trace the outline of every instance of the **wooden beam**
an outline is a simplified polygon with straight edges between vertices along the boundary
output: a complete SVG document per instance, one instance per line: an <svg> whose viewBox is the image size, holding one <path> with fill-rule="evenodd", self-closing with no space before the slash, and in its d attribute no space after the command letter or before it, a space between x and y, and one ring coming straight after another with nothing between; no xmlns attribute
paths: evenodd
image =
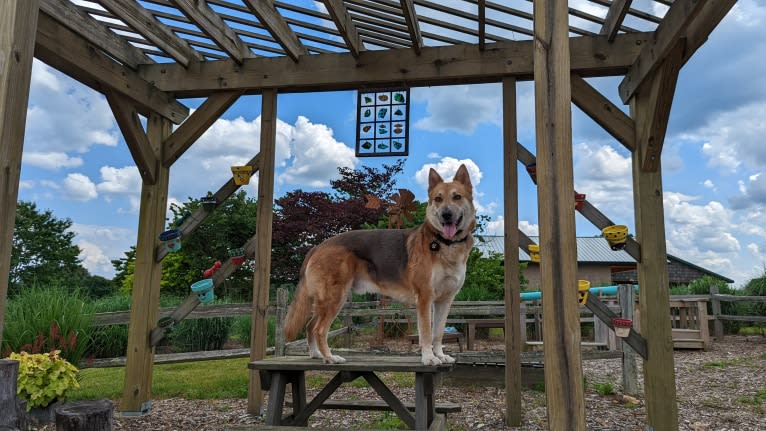
<svg viewBox="0 0 766 431"><path fill-rule="evenodd" d="M188 67L191 62L201 61L203 57L183 39L178 36L167 26L161 22L148 10L135 0L98 0L100 4L136 32L141 35L184 67Z"/></svg>
<svg viewBox="0 0 766 431"><path fill-rule="evenodd" d="M156 262L154 258L154 249L159 243L158 235L164 230L168 196L169 172L168 168L159 167L155 184L142 184L133 286L132 290L131 317L128 332L127 358L123 394L119 407L122 414L140 415L148 413L150 408L154 351L150 344L151 331L158 320L159 308L160 286L162 275L161 263ZM171 132L171 123L157 114L150 114L147 126L147 136L155 158L161 158L161 144Z"/></svg>
<svg viewBox="0 0 766 431"><path fill-rule="evenodd" d="M267 318L270 283L271 251L275 165L276 132L277 124L277 92L273 90L265 90L262 95L261 128L257 219L256 223L257 247L255 255L255 272L253 278L253 309L252 318L251 361L263 359L266 351L267 337ZM252 414L260 414L263 398L259 373L251 370L249 374L248 403L248 412Z"/></svg>
<svg viewBox="0 0 766 431"><path fill-rule="evenodd" d="M172 3L175 5L211 39L238 64L241 64L245 58L253 57L253 55L244 43L239 37L204 1L192 0L172 0Z"/></svg>
<svg viewBox="0 0 766 431"><path fill-rule="evenodd" d="M7 0L0 2L0 60L0 99L0 166L0 206L2 213L0 220L0 341L3 334L11 260L12 241L14 230L21 166L33 57L36 25L38 18L38 0Z"/></svg>
<svg viewBox="0 0 766 431"><path fill-rule="evenodd" d="M650 117L642 129L637 130L638 153L642 161L641 168L645 171L655 171L659 169L662 151L677 80L682 65L685 39L680 39L676 45L657 70L654 77L644 83L648 89L640 96L645 104L650 106Z"/></svg>
<svg viewBox="0 0 766 431"><path fill-rule="evenodd" d="M521 309L519 276L520 270L519 265L518 202L517 141L516 79L506 78L502 81L503 91L503 132L504 188L504 220L505 224L504 247L505 259L504 270L505 288L504 292L505 310L505 329L508 334L519 334L527 330L520 327L520 317ZM506 336L505 341L506 362L505 367L505 378L506 424L513 427L521 426L522 415L521 364L522 340L516 336Z"/></svg>
<svg viewBox="0 0 766 431"><path fill-rule="evenodd" d="M566 0L534 0L534 63L537 172L540 236L540 271L544 321L543 330L548 428L554 430L585 430L585 409L580 347L581 338L577 294L577 257L575 227L571 115L570 64L570 45L568 35L568 9Z"/></svg>
<svg viewBox="0 0 766 431"><path fill-rule="evenodd" d="M329 91L360 88L366 86L384 86L405 84L411 86L498 82L504 77L513 76L520 80L530 80L533 74L532 41L510 41L487 45L484 51L479 51L478 46L465 44L423 48L420 55L408 48L385 51L368 51L358 59L347 53L306 56L298 65L287 57L247 59L241 66L229 60L201 62L198 67L187 69L174 64L140 66L142 77L164 91L171 92L181 97L195 97L206 96L216 91L242 89L249 93L266 88L277 88L280 92ZM570 64L572 71L583 77L623 74L633 63L649 33L619 35L611 45L604 37L577 37L570 40L572 57Z"/></svg>
<svg viewBox="0 0 766 431"><path fill-rule="evenodd" d="M623 21L629 10L632 2L632 0L614 0L609 8L600 32L601 35L606 35L609 41L613 41L617 34Z"/></svg>
<svg viewBox="0 0 766 431"><path fill-rule="evenodd" d="M107 28L104 24L93 18L69 1L51 0L40 0L40 9L60 23L81 36L91 44L102 50L110 56L135 70L139 64L155 63L140 50Z"/></svg>
<svg viewBox="0 0 766 431"><path fill-rule="evenodd" d="M478 39L479 50L482 51L484 50L486 41L486 0L478 0Z"/></svg>
<svg viewBox="0 0 766 431"><path fill-rule="evenodd" d="M356 27L342 0L323 0L323 3L327 9L340 34L344 40L353 58L359 58L360 54L366 50Z"/></svg>
<svg viewBox="0 0 766 431"><path fill-rule="evenodd" d="M155 184L157 178L158 164L157 158L151 147L135 107L124 96L111 90L107 90L106 97L118 125L122 133L129 150L142 178L143 182L149 185Z"/></svg>
<svg viewBox="0 0 766 431"><path fill-rule="evenodd" d="M639 56L622 81L619 85L619 95L624 103L628 103L630 99L635 93L647 77L651 75L678 43L681 38L685 37L687 28L691 25L707 3L716 3L716 0L675 0L655 31L652 39L643 47Z"/></svg>
<svg viewBox="0 0 766 431"><path fill-rule="evenodd" d="M288 56L297 62L300 56L308 54L307 50L295 33L289 26L280 13L276 10L273 0L245 0L244 2L257 17L264 27L283 48Z"/></svg>
<svg viewBox="0 0 766 431"><path fill-rule="evenodd" d="M648 426L655 430L678 431L678 410L676 400L676 392L671 324L668 314L670 308L666 250L665 226L663 211L663 194L661 170L647 171L642 169L643 159L638 151L634 151L632 156L633 188L635 212L636 235L641 244L641 261L636 265L639 284L640 324L641 333L647 342L648 359L643 362L644 378L644 389ZM640 140L649 133L641 131L648 128L652 115L652 106L638 97L631 100L631 113L636 122L637 130L638 148L646 144Z"/></svg>
<svg viewBox="0 0 766 431"><path fill-rule="evenodd" d="M417 15L414 5L413 0L400 0L401 6L412 44L412 49L419 55L424 46L422 34L421 33Z"/></svg>
<svg viewBox="0 0 766 431"><path fill-rule="evenodd" d="M571 74L572 100L578 107L628 149L631 151L635 148L635 125L633 119L605 97L597 90L577 74Z"/></svg>
<svg viewBox="0 0 766 431"><path fill-rule="evenodd" d="M111 89L125 96L135 103L141 114L145 116L154 111L176 124L180 124L188 115L188 108L178 102L170 95L157 89L154 85L138 76L136 72L110 58L80 36L71 31L43 12L39 14L35 44L35 56L39 59L76 80L102 93L107 89Z"/></svg>
<svg viewBox="0 0 766 431"><path fill-rule="evenodd" d="M241 95L243 91L230 91L213 94L196 110L192 114L187 120L178 127L168 139L163 143L164 151L162 163L164 167L169 167L206 131L219 119L221 115L237 101Z"/></svg>

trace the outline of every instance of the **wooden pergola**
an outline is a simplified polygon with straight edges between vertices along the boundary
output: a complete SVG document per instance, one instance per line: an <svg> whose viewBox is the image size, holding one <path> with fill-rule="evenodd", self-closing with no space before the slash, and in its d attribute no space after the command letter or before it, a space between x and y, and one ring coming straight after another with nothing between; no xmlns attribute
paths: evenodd
<svg viewBox="0 0 766 431"><path fill-rule="evenodd" d="M158 235L163 229L167 205L169 171L177 159L242 95L262 95L260 152L251 162L259 173L257 234L254 246L255 257L252 360L264 357L269 280L277 97L279 93L502 82L503 95L505 218L505 256L528 241L512 228L518 224L517 162L536 161L537 170L545 349L545 379L550 430L585 430L585 415L576 288L576 262L570 103L575 103L632 153L636 233L628 248L639 264L641 335L645 340L644 382L649 430L678 430L668 292L660 162L665 132L679 71L731 8L735 0L602 0L582 0L576 8L561 0L452 0L325 0L318 2L291 0L2 0L0 12L0 336L5 314L11 246L33 56L106 96L143 180L125 386L120 408L125 414L146 412L151 398L153 351L149 336L157 325L162 253L158 253ZM536 158L517 143L516 82L535 81ZM506 337L506 420L513 425L521 423L520 344L514 337ZM506 326L509 334L519 333L518 264L506 265ZM629 116L591 86L585 77L624 76L618 88L623 103L631 105ZM263 400L258 373L250 372L249 412L259 412ZM580 211L600 229L612 223L589 203ZM179 98L207 98L192 116ZM139 115L148 119L144 130ZM661 17L654 11L668 9Z"/></svg>

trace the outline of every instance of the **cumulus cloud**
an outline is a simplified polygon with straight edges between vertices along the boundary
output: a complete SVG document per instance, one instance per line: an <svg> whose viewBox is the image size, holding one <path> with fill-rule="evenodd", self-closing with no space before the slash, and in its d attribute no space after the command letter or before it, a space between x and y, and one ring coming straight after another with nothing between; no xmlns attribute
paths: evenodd
<svg viewBox="0 0 766 431"><path fill-rule="evenodd" d="M766 102L760 101L739 107L731 111L723 112L716 115L704 126L683 136L687 139L704 142L702 146L702 153L707 157L709 166L718 168L727 173L734 173L741 165L754 166L763 166L766 162L766 149L762 144L763 137L766 133L766 124L763 120L766 116Z"/></svg>
<svg viewBox="0 0 766 431"><path fill-rule="evenodd" d="M98 193L96 189L96 185L85 175L78 173L69 173L63 182L63 194L65 198L83 202L92 200L98 197Z"/></svg>
<svg viewBox="0 0 766 431"><path fill-rule="evenodd" d="M412 101L426 103L427 116L415 122L414 126L420 129L437 132L446 132L450 131L468 135L474 132L478 126L485 123L501 125L502 105L500 86L496 84L483 84L481 85L466 85L420 88L412 89Z"/></svg>
<svg viewBox="0 0 766 431"><path fill-rule="evenodd" d="M110 278L114 275L114 269L110 260L122 257L127 250L136 243L135 230L115 226L103 225L94 225L74 223L70 228L76 235L74 241L81 249L80 257L83 261L83 264L91 274L99 275Z"/></svg>
<svg viewBox="0 0 766 431"><path fill-rule="evenodd" d="M109 166L102 166L100 172L102 181L97 186L98 191L108 195L131 194L140 194L142 185L142 181L137 167L133 166L127 166L120 168Z"/></svg>
<svg viewBox="0 0 766 431"><path fill-rule="evenodd" d="M729 198L729 203L733 209L746 209L755 206L762 205L766 205L766 175L762 172L749 176L747 185L744 181L740 181L739 186L740 194Z"/></svg>
<svg viewBox="0 0 766 431"><path fill-rule="evenodd" d="M62 152L23 152L23 163L30 166L33 166L48 170L59 170L63 168L68 168L79 167L84 163L81 157L71 157Z"/></svg>
<svg viewBox="0 0 766 431"><path fill-rule="evenodd" d="M631 160L629 155L623 156L612 147L608 145L602 145L582 143L577 145L574 150L574 173L575 189L580 193L585 193L588 201L590 202L615 221L624 224L633 220L633 202Z"/></svg>

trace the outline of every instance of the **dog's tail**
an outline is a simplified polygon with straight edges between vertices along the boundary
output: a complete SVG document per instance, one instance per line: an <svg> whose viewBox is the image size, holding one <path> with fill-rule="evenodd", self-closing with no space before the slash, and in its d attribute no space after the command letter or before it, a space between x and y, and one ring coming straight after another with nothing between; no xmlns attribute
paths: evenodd
<svg viewBox="0 0 766 431"><path fill-rule="evenodd" d="M311 250L305 259L300 271L299 282L293 299L288 309L284 325L284 334L287 342L294 339L305 325L311 315L311 306L312 300L309 294L305 275L306 265L313 250Z"/></svg>

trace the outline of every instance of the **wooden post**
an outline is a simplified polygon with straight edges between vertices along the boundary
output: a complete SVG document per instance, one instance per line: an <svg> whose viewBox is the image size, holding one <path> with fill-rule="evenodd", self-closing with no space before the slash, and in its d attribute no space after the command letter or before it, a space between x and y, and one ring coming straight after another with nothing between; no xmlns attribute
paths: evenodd
<svg viewBox="0 0 766 431"><path fill-rule="evenodd" d="M668 106L672 101L674 91L675 77L671 72L673 68L663 64L652 79L642 86L641 91L631 99L631 112L636 124L636 150L632 152L634 205L635 211L636 237L641 246L641 258L637 265L640 304L641 332L647 342L648 357L644 362L644 387L648 425L652 430L678 431L678 419L671 324L668 314L670 308L666 242L663 208L663 189L659 156L655 155L650 164L651 169L644 169L644 161L651 157L655 148L662 147L662 142L656 142L656 136L664 136L670 110ZM659 117L660 112L667 114Z"/></svg>
<svg viewBox="0 0 766 431"><path fill-rule="evenodd" d="M580 343L581 336L577 290L577 262L575 229L571 115L570 54L568 32L568 6L566 0L534 0L534 62L537 168L541 260L540 264L544 327L543 331L548 428L552 430L585 430L585 412Z"/></svg>
<svg viewBox="0 0 766 431"><path fill-rule="evenodd" d="M724 332L723 323L720 317L721 315L721 302L716 295L720 294L719 293L719 287L713 284L710 288L712 311L714 318L713 325L714 323L714 336L717 341L722 340L724 336Z"/></svg>
<svg viewBox="0 0 766 431"><path fill-rule="evenodd" d="M85 400L68 402L55 409L55 417L56 431L111 431L113 427L113 414L114 406L111 400Z"/></svg>
<svg viewBox="0 0 766 431"><path fill-rule="evenodd" d="M27 430L26 401L20 403L17 398L17 382L19 365L18 361L5 359L0 359L0 430Z"/></svg>
<svg viewBox="0 0 766 431"><path fill-rule="evenodd" d="M624 341L622 341L622 373L623 393L630 395L634 395L638 394L638 385L637 381L638 377L636 359L634 350ZM627 319L634 320L634 309L635 303L632 285L619 285L618 297L621 310L621 317Z"/></svg>
<svg viewBox="0 0 766 431"><path fill-rule="evenodd" d="M276 315L275 336L275 356L285 356L285 339L283 327L286 316L288 297L288 290L282 287L277 289Z"/></svg>
<svg viewBox="0 0 766 431"><path fill-rule="evenodd" d="M9 281L11 253L20 175L23 144L35 41L39 4L37 0L5 0L0 3L0 173L0 241L0 341L2 339Z"/></svg>
<svg viewBox="0 0 766 431"><path fill-rule="evenodd" d="M160 284L162 273L161 262L156 262L154 252L159 243L159 234L164 230L167 208L169 169L159 165L155 185L142 184L132 297L123 396L119 408L123 415L141 415L147 413L150 407L154 350L150 343L150 333L158 321L159 311ZM154 112L149 118L147 124L147 136L149 144L157 159L161 160L161 142L171 134L172 123Z"/></svg>
<svg viewBox="0 0 766 431"><path fill-rule="evenodd" d="M516 78L505 78L502 83L503 87L503 130L504 190L504 221L505 225L504 248L505 259L504 266L505 292L504 296L505 306L505 352L506 424L510 426L521 426L521 364L522 338L515 336L525 330L520 325L522 316L520 294L519 273L518 194L517 149Z"/></svg>
<svg viewBox="0 0 766 431"><path fill-rule="evenodd" d="M525 303L521 301L520 308L520 322L519 343L522 350L527 340L527 307Z"/></svg>
<svg viewBox="0 0 766 431"><path fill-rule="evenodd" d="M697 314L698 324L700 332L700 336L702 340L703 344L703 349L707 351L710 347L710 340L708 319L707 306L707 300L696 300L697 310Z"/></svg>
<svg viewBox="0 0 766 431"><path fill-rule="evenodd" d="M259 174L256 229L257 241L253 282L252 334L250 360L253 361L265 358L266 348L268 309L270 282L274 181L277 114L277 93L275 89L266 89L262 93L260 155L261 153ZM251 370L249 374L248 405L248 414L260 414L263 398L259 373Z"/></svg>

